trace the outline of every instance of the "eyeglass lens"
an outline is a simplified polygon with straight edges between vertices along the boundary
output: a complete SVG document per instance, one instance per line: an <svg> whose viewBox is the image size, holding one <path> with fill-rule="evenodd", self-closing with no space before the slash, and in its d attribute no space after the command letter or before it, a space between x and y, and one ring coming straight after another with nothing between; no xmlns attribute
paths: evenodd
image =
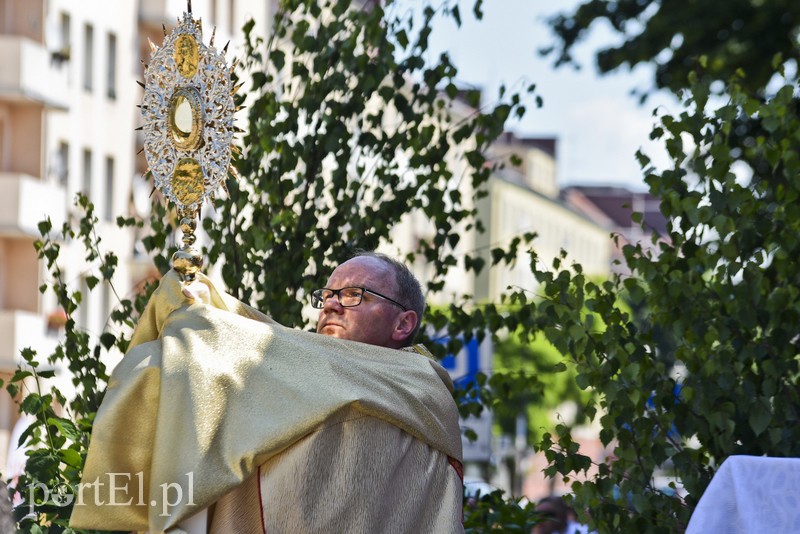
<svg viewBox="0 0 800 534"><path fill-rule="evenodd" d="M348 307L357 306L361 301L363 293L363 289L356 287L351 287L347 288L342 288L338 290L324 289L317 290L312 293L312 305L317 308L322 308L327 300L335 295L338 297L340 305L344 307Z"/></svg>

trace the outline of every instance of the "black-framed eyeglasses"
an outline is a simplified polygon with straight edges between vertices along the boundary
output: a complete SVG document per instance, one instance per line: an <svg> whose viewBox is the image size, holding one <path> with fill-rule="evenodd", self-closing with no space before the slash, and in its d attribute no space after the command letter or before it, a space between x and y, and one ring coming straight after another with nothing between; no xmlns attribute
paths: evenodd
<svg viewBox="0 0 800 534"><path fill-rule="evenodd" d="M319 309L323 308L325 302L330 298L336 295L341 306L344 307L353 307L361 304L364 292L368 293L388 301L400 307L404 311L408 311L405 306L393 299L377 292L363 287L346 287L338 289L322 288L315 290L311 293L311 303L313 307Z"/></svg>

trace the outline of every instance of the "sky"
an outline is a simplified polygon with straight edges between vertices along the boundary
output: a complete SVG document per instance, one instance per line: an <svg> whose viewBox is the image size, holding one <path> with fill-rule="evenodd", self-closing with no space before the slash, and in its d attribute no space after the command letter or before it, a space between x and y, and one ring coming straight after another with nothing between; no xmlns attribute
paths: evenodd
<svg viewBox="0 0 800 534"><path fill-rule="evenodd" d="M432 34L431 48L437 56L440 50L447 50L458 69L460 82L483 88L484 103L494 101L502 82L511 90L521 91L533 82L545 105L537 109L532 102L522 120L509 126L518 136L557 137L558 180L561 186L580 184L603 184L622 185L639 190L645 189L643 174L634 156L641 147L657 166L667 165L666 155L661 145L648 139L654 123L653 110L657 106L661 112L675 113L680 109L676 99L665 93L653 94L643 106L629 92L635 88L651 88L653 71L648 66L600 77L594 65L593 53L600 45L620 39L608 30L599 26L576 50L582 69L577 71L569 65L554 69L551 58L542 58L537 51L554 43L554 38L546 23L546 16L571 9L576 0L487 0L483 5L484 19L476 22L471 13L462 13L463 24L459 30L450 20L439 23ZM462 6L471 8L472 0Z"/></svg>

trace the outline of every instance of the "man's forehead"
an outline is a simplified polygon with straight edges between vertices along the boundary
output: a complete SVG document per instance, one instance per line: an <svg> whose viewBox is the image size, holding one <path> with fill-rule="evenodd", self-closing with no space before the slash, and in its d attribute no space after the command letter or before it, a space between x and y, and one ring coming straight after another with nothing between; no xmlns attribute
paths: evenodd
<svg viewBox="0 0 800 534"><path fill-rule="evenodd" d="M377 284L384 287L392 283L391 269L382 261L374 257L360 256L349 260L341 264L334 270L329 279L329 283L334 282L340 286L348 284L361 285Z"/></svg>

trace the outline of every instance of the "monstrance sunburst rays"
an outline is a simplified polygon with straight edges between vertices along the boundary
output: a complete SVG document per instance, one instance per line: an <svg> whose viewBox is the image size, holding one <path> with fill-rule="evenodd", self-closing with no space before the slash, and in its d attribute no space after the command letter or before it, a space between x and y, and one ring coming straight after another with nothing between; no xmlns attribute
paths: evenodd
<svg viewBox="0 0 800 534"><path fill-rule="evenodd" d="M234 86L230 78L235 65L228 66L224 57L228 44L220 53L213 47L214 31L207 47L202 40L202 21L192 19L191 0L187 1L187 11L170 34L164 28L164 43L159 47L150 42L151 51L150 62L145 68L144 96L140 107L143 118L144 150L148 166L147 174L153 177L154 187L159 189L167 200L176 206L183 236L183 247L172 256L173 267L187 282L192 280L203 264L202 254L194 247L196 226L200 207L205 200L213 198L220 185L224 189L228 173L237 176L231 162L232 140L237 129L234 125L235 104L233 96L242 84Z"/></svg>

